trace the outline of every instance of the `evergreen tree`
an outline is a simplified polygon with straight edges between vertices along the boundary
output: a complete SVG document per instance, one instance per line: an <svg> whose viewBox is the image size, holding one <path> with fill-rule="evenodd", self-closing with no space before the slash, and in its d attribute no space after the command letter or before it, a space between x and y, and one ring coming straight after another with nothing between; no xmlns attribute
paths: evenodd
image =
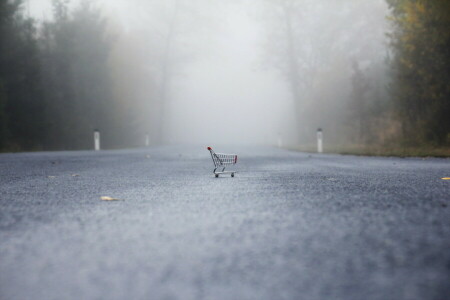
<svg viewBox="0 0 450 300"><path fill-rule="evenodd" d="M0 26L0 79L2 82L3 95L1 100L4 110L2 120L0 123L3 128L8 127L9 137L9 143L17 148L28 149L41 147L40 142L43 136L42 119L42 97L40 79L39 52L36 40L36 28L33 20L24 18L20 11L22 1L1 1Z"/></svg>
<svg viewBox="0 0 450 300"><path fill-rule="evenodd" d="M74 34L74 50L75 54L73 58L74 82L76 90L76 106L78 119L78 139L83 148L89 147L92 142L91 134L94 129L100 129L103 133L104 146L112 146L114 137L112 116L114 110L112 98L112 85L110 77L110 70L108 62L111 48L111 40L106 33L106 22L101 16L100 12L91 6L88 2L84 2L74 13L72 23ZM84 137L88 134L87 141Z"/></svg>
<svg viewBox="0 0 450 300"><path fill-rule="evenodd" d="M7 122L7 116L5 111L6 101L7 100L6 95L4 88L3 82L1 80L0 82L0 150L4 148L7 142L8 135Z"/></svg>
<svg viewBox="0 0 450 300"><path fill-rule="evenodd" d="M390 36L394 52L393 67L395 74L392 89L397 113L402 122L403 132L406 141L412 144L418 144L429 143L437 145L445 145L450 143L450 33L450 2L446 0L435 0L431 1L419 0L388 0L392 13L393 30Z"/></svg>
<svg viewBox="0 0 450 300"><path fill-rule="evenodd" d="M107 145L112 145L113 136L107 133L112 131L111 118L112 105L111 92L112 86L110 82L108 61L110 45L110 41L106 36L105 22L98 11L85 2L71 14L68 8L68 1L60 0L53 0L54 21L44 24L41 43L43 55L43 72L46 84L46 113L48 138L47 143L48 147L58 149L87 149L92 147L92 133L94 129L104 129Z"/></svg>
<svg viewBox="0 0 450 300"><path fill-rule="evenodd" d="M42 53L42 64L45 87L46 108L45 112L46 126L46 146L51 149L76 149L77 142L74 138L74 133L77 129L75 102L75 93L73 64L74 50L74 33L71 25L68 6L68 1L60 0L53 0L53 22L47 22L43 25L41 45Z"/></svg>

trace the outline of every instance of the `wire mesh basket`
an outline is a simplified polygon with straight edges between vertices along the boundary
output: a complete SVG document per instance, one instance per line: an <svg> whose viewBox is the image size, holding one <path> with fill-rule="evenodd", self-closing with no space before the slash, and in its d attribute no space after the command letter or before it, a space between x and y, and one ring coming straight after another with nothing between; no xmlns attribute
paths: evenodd
<svg viewBox="0 0 450 300"><path fill-rule="evenodd" d="M225 168L231 165L235 165L237 162L237 155L233 154L215 153L211 147L206 148L209 150L215 167L213 172L216 178L221 174L231 174L231 178L235 176L236 171L226 171Z"/></svg>

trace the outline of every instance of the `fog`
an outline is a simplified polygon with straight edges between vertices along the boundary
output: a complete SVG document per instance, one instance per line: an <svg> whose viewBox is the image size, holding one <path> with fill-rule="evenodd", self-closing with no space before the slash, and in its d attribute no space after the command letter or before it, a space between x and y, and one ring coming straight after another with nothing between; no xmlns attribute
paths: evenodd
<svg viewBox="0 0 450 300"><path fill-rule="evenodd" d="M236 0L232 1L206 0L185 1L181 0L99 0L94 3L107 19L110 33L114 38L114 48L109 55L116 101L125 107L137 106L141 115L132 120L124 117L124 122L133 122L140 118L138 140L143 132L148 132L153 144L167 143L224 144L248 144L288 145L313 143L316 129L321 126L331 141L336 142L357 137L355 123L351 122L355 95L355 75L360 73L370 80L371 88L362 94L371 102L383 101L387 84L386 57L387 6L383 0ZM27 0L26 7L29 14L40 20L52 19L51 0ZM78 5L78 1L71 1L71 8Z"/></svg>

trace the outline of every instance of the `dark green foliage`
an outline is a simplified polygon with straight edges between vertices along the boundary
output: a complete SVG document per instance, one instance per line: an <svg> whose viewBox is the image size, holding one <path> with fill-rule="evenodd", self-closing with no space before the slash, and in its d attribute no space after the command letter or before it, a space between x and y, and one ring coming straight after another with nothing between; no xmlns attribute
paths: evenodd
<svg viewBox="0 0 450 300"><path fill-rule="evenodd" d="M54 149L85 149L92 148L92 133L95 128L105 129L103 146L114 146L114 132L106 130L114 127L112 117L114 108L111 94L112 86L109 76L108 60L111 42L106 35L105 22L98 11L85 2L73 12L68 11L68 0L53 0L54 21L43 23L39 30L32 19L25 18L21 13L22 1L0 1L0 149L13 150Z"/></svg>
<svg viewBox="0 0 450 300"><path fill-rule="evenodd" d="M450 16L450 2L446 0L435 0L431 1L419 0L387 0L392 10L392 17L393 31L390 35L395 56L392 63L395 76L392 87L396 110L398 116L402 122L403 134L406 142L410 144L450 145Z"/></svg>
<svg viewBox="0 0 450 300"><path fill-rule="evenodd" d="M7 127L9 133L8 144L21 148L41 148L41 143L43 135L42 118L43 107L42 102L43 101L40 80L40 60L36 36L36 28L32 20L27 19L23 17L20 11L21 1L1 1L1 30L0 37L1 41L0 54L0 79L3 84L3 98L2 102L4 113L2 124L5 132ZM6 134L2 136L5 140Z"/></svg>
<svg viewBox="0 0 450 300"><path fill-rule="evenodd" d="M4 148L8 137L7 126L7 116L5 111L6 101L7 100L3 82L1 80L0 83L0 149Z"/></svg>
<svg viewBox="0 0 450 300"><path fill-rule="evenodd" d="M68 15L66 1L53 1L55 17L55 22L44 24L43 35L41 40L43 56L43 75L47 84L46 93L46 117L48 121L46 125L46 132L50 133L47 142L48 147L58 149L83 149L92 147L92 130L112 127L108 118L112 111L111 102L111 86L108 67L108 56L111 42L105 37L105 24L98 12L89 6L87 2L83 3L71 16Z"/></svg>

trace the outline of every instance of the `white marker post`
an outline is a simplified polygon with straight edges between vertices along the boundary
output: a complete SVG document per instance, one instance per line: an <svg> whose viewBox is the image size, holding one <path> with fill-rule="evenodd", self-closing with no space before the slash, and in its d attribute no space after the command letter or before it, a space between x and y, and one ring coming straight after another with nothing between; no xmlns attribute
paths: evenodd
<svg viewBox="0 0 450 300"><path fill-rule="evenodd" d="M283 144L282 142L282 138L281 134L278 134L278 141L277 139L278 144L277 142L279 148L282 148Z"/></svg>
<svg viewBox="0 0 450 300"><path fill-rule="evenodd" d="M317 149L318 153L323 153L323 132L321 128L318 128L317 133Z"/></svg>
<svg viewBox="0 0 450 300"><path fill-rule="evenodd" d="M149 147L150 142L149 135L150 134L146 133L145 138L145 146L148 147Z"/></svg>
<svg viewBox="0 0 450 300"><path fill-rule="evenodd" d="M100 149L100 134L99 130L94 130L94 145L95 151L99 151Z"/></svg>

